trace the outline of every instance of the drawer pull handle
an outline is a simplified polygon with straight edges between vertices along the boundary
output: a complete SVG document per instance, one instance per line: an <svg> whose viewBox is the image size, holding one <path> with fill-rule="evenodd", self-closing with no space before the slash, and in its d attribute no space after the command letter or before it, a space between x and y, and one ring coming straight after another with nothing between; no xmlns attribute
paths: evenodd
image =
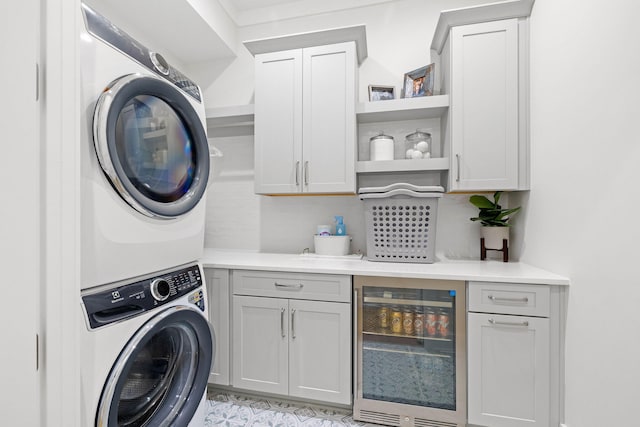
<svg viewBox="0 0 640 427"><path fill-rule="evenodd" d="M296 162L295 175L295 185L298 186L299 186L299 177L300 161L298 161Z"/></svg>
<svg viewBox="0 0 640 427"><path fill-rule="evenodd" d="M512 302L523 303L527 303L529 302L529 298L528 297L516 298L496 297L492 295L488 295L488 299L489 299L494 302Z"/></svg>
<svg viewBox="0 0 640 427"><path fill-rule="evenodd" d="M281 337L283 338L285 337L284 324L285 308L282 308L281 311Z"/></svg>
<svg viewBox="0 0 640 427"><path fill-rule="evenodd" d="M292 339L294 339L296 338L295 331L295 323L294 325L295 314L296 310L294 308L291 312L291 325Z"/></svg>
<svg viewBox="0 0 640 427"><path fill-rule="evenodd" d="M498 325L519 326L526 327L530 326L528 321L518 322L510 322L496 321L495 319L491 318L487 321L492 324L494 325Z"/></svg>
<svg viewBox="0 0 640 427"><path fill-rule="evenodd" d="M278 288L289 289L302 289L304 285L302 283L294 284L282 284L275 282L274 281L274 285Z"/></svg>

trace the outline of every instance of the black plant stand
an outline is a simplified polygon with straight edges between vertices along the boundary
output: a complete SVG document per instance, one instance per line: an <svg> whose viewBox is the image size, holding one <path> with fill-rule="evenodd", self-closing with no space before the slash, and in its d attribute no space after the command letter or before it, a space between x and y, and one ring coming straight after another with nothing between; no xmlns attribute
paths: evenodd
<svg viewBox="0 0 640 427"><path fill-rule="evenodd" d="M485 247L485 239L481 237L481 260L485 260L486 258L486 254L487 250L499 251L503 253L503 262L508 262L509 258L508 241L507 239L503 239L503 244L502 249L490 249Z"/></svg>

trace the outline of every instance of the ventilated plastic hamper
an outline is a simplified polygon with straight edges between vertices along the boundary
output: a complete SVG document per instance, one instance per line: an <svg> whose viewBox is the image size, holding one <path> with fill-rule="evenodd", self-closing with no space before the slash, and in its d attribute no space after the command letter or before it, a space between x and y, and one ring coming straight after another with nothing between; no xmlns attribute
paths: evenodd
<svg viewBox="0 0 640 427"><path fill-rule="evenodd" d="M418 187L423 188L436 189L436 191L416 191L403 188L396 188L381 192L364 192L360 191L359 196L365 204L365 219L367 235L367 258L371 261L421 263L433 263L435 259L435 247L438 200L442 195L443 187Z"/></svg>

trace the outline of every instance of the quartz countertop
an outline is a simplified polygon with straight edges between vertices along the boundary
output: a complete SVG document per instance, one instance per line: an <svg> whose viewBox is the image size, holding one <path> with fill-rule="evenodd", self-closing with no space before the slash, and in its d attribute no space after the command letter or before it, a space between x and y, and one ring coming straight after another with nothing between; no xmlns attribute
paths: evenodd
<svg viewBox="0 0 640 427"><path fill-rule="evenodd" d="M205 249L200 261L204 268L216 268L333 274L410 278L512 283L558 285L569 285L570 282L568 278L519 262L504 262L496 260L453 260L440 257L432 264L381 262L374 262L353 257L326 257L304 254L264 253L248 251L213 249Z"/></svg>

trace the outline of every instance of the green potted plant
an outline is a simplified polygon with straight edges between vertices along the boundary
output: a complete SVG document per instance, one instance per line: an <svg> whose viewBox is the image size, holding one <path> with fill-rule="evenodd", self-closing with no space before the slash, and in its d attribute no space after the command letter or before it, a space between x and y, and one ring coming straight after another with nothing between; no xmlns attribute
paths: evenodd
<svg viewBox="0 0 640 427"><path fill-rule="evenodd" d="M469 201L480 210L477 217L469 218L473 221L480 221L482 225L481 230L481 236L485 242L485 248L489 249L498 250L503 249L503 239L509 240L509 222L513 215L519 211L522 207L518 207L507 209L503 209L499 202L502 192L498 191L493 194L493 201L482 195L474 195L470 197Z"/></svg>

